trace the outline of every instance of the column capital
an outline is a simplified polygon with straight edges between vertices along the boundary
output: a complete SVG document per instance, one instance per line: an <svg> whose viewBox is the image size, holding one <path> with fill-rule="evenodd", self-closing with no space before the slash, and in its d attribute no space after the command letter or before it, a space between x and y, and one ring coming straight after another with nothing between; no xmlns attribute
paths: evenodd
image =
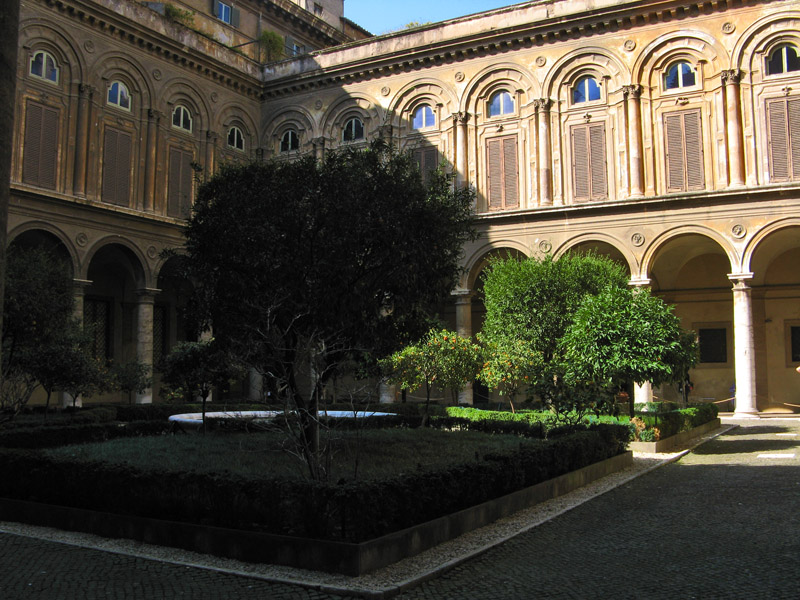
<svg viewBox="0 0 800 600"><path fill-rule="evenodd" d="M92 280L87 280L75 278L73 280L73 288L75 292L83 293L93 282Z"/></svg>
<svg viewBox="0 0 800 600"><path fill-rule="evenodd" d="M728 279L732 281L736 287L743 288L749 287L748 283L755 275L751 272L743 272L741 273L732 273L727 275Z"/></svg>
<svg viewBox="0 0 800 600"><path fill-rule="evenodd" d="M212 143L216 143L217 140L219 136L216 132L211 130L207 130L206 135L207 140Z"/></svg>
<svg viewBox="0 0 800 600"><path fill-rule="evenodd" d="M461 112L452 113L452 118L455 124L465 124L469 121L470 115L468 112L463 111Z"/></svg>
<svg viewBox="0 0 800 600"><path fill-rule="evenodd" d="M155 296L163 290L156 288L140 288L135 291L135 293L140 302L150 302L154 301Z"/></svg>
<svg viewBox="0 0 800 600"><path fill-rule="evenodd" d="M455 302L457 305L464 304L470 304L471 300L474 295L474 291L469 289L462 288L458 288L451 291L451 296L455 297Z"/></svg>
<svg viewBox="0 0 800 600"><path fill-rule="evenodd" d="M549 111L552 105L552 100L548 98L542 98L540 99L534 99L533 102L534 108L545 112Z"/></svg>
<svg viewBox="0 0 800 600"><path fill-rule="evenodd" d="M147 112L148 117L150 120L159 121L164 115L165 114L153 108L149 108Z"/></svg>
<svg viewBox="0 0 800 600"><path fill-rule="evenodd" d="M80 83L78 86L79 97L84 98L90 98L97 90L96 88L88 84Z"/></svg>
<svg viewBox="0 0 800 600"><path fill-rule="evenodd" d="M639 99L643 91L643 86L639 84L632 84L630 85L626 85L622 87L623 95L627 97L631 97L633 99Z"/></svg>
<svg viewBox="0 0 800 600"><path fill-rule="evenodd" d="M629 286L639 288L643 288L651 286L651 280L648 278L632 278L628 283Z"/></svg>
<svg viewBox="0 0 800 600"><path fill-rule="evenodd" d="M721 80L723 84L738 84L743 76L743 71L739 69L732 69L730 70L725 70L721 71Z"/></svg>

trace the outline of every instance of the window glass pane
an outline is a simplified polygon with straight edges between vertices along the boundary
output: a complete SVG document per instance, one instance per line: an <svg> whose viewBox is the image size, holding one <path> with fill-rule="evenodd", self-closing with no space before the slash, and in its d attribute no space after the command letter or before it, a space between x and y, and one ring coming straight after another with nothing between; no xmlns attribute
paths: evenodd
<svg viewBox="0 0 800 600"><path fill-rule="evenodd" d="M219 12L220 19L226 23L230 23L231 17L231 7L221 2L219 6L220 7Z"/></svg>
<svg viewBox="0 0 800 600"><path fill-rule="evenodd" d="M119 84L119 106L123 108L130 109L130 97L127 88L123 84Z"/></svg>
<svg viewBox="0 0 800 600"><path fill-rule="evenodd" d="M35 54L31 62L30 73L37 76L42 77L43 75L43 70L44 54L41 52Z"/></svg>
<svg viewBox="0 0 800 600"><path fill-rule="evenodd" d="M176 107L173 112L172 124L176 127L181 127L181 107Z"/></svg>
<svg viewBox="0 0 800 600"><path fill-rule="evenodd" d="M502 93L503 101L503 114L512 114L514 111L514 102L510 94L504 92Z"/></svg>
<svg viewBox="0 0 800 600"><path fill-rule="evenodd" d="M489 107L489 116L497 116L501 114L501 94L497 93L491 99Z"/></svg>
<svg viewBox="0 0 800 600"><path fill-rule="evenodd" d="M695 74L690 65L684 62L685 63L681 63L682 74L682 78L681 87L687 87L695 85Z"/></svg>
<svg viewBox="0 0 800 600"><path fill-rule="evenodd" d="M54 59L48 55L46 55L46 69L45 78L56 83L57 79L57 70Z"/></svg>
<svg viewBox="0 0 800 600"><path fill-rule="evenodd" d="M587 100L585 92L585 79L580 79L577 83L573 89L573 103L576 104L584 102Z"/></svg>
<svg viewBox="0 0 800 600"><path fill-rule="evenodd" d="M665 78L665 85L666 89L675 89L679 87L678 64L673 64L667 71Z"/></svg>
<svg viewBox="0 0 800 600"><path fill-rule="evenodd" d="M771 75L783 73L783 59L784 49L783 47L774 51L770 57L767 63L767 72Z"/></svg>
<svg viewBox="0 0 800 600"><path fill-rule="evenodd" d="M119 85L116 81L109 87L107 102L110 104L118 104L119 100Z"/></svg>
<svg viewBox="0 0 800 600"><path fill-rule="evenodd" d="M727 363L727 330L724 328L706 328L698 330L698 337L701 363Z"/></svg>
<svg viewBox="0 0 800 600"><path fill-rule="evenodd" d="M420 107L415 110L413 118L413 129L421 129L424 125L423 116L424 118L423 111L424 107Z"/></svg>
<svg viewBox="0 0 800 600"><path fill-rule="evenodd" d="M787 46L784 48L786 56L786 70L791 72L800 70L800 59L797 52L795 48L791 46Z"/></svg>
<svg viewBox="0 0 800 600"><path fill-rule="evenodd" d="M182 127L188 131L191 131L192 127L191 120L189 113L187 109L183 108L182 113Z"/></svg>

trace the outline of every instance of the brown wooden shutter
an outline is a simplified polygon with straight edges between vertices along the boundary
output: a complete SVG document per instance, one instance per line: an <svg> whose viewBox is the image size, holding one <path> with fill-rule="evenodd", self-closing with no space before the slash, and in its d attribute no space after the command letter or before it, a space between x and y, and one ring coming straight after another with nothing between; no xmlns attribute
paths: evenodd
<svg viewBox="0 0 800 600"><path fill-rule="evenodd" d="M588 129L586 125L574 126L571 131L572 143L572 158L573 186L574 200L579 201L587 201L590 197L590 168L589 157L590 155L587 136Z"/></svg>
<svg viewBox="0 0 800 600"><path fill-rule="evenodd" d="M510 136L502 139L503 147L503 174L504 208L517 208L519 205L518 180L517 153L517 140L516 136Z"/></svg>
<svg viewBox="0 0 800 600"><path fill-rule="evenodd" d="M701 129L701 115L699 110L688 111L683 114L686 155L685 159L686 163L686 190L701 190L705 188L704 171L703 149Z"/></svg>
<svg viewBox="0 0 800 600"><path fill-rule="evenodd" d="M167 213L169 217L186 218L190 217L192 182L193 171L191 165L193 156L191 152L187 152L177 148L171 148L169 156L169 171L168 192Z"/></svg>
<svg viewBox="0 0 800 600"><path fill-rule="evenodd" d="M488 140L487 145L488 204L488 208L491 210L501 209L503 205L503 167L502 140L498 138Z"/></svg>
<svg viewBox="0 0 800 600"><path fill-rule="evenodd" d="M427 184L429 180L431 172L438 168L439 156L438 149L433 147L414 149L413 157L418 166L421 176L423 182Z"/></svg>
<svg viewBox="0 0 800 600"><path fill-rule="evenodd" d="M787 108L785 99L767 101L767 108L769 139L769 153L770 181L785 181L789 180L790 165L789 142L788 137Z"/></svg>
<svg viewBox="0 0 800 600"><path fill-rule="evenodd" d="M55 190L56 184L59 110L29 101L26 108L25 139L23 151L23 183L34 185Z"/></svg>
<svg viewBox="0 0 800 600"><path fill-rule="evenodd" d="M788 125L790 144L790 153L792 168L792 179L796 180L800 179L800 98L787 98Z"/></svg>
<svg viewBox="0 0 800 600"><path fill-rule="evenodd" d="M666 155L667 192L675 192L705 189L701 117L700 110L690 110L671 113L664 115Z"/></svg>
<svg viewBox="0 0 800 600"><path fill-rule="evenodd" d="M517 145L517 137L513 135L500 138L494 138L487 141L487 152L488 206L490 210L497 210L507 208L517 208L519 204Z"/></svg>
<svg viewBox="0 0 800 600"><path fill-rule="evenodd" d="M130 186L131 153L132 139L131 134L106 127L104 139L103 166L102 197L103 201L124 206L129 206Z"/></svg>
<svg viewBox="0 0 800 600"><path fill-rule="evenodd" d="M593 200L602 200L607 199L608 195L607 186L607 169L606 154L605 131L605 125L602 123L589 125L589 163L591 175L591 191L590 198Z"/></svg>

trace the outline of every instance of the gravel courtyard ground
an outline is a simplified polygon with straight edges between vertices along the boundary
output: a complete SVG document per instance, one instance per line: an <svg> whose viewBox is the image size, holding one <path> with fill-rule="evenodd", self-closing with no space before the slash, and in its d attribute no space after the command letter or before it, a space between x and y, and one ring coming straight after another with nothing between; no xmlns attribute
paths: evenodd
<svg viewBox="0 0 800 600"><path fill-rule="evenodd" d="M356 579L288 569L253 566L123 542L105 540L0 522L0 599L58 599L324 599L392 596L409 599L649 598L770 598L797 598L800 545L800 419L763 419L726 422L739 425L668 465L655 469L666 457L639 456L633 469L541 506L390 569Z"/></svg>

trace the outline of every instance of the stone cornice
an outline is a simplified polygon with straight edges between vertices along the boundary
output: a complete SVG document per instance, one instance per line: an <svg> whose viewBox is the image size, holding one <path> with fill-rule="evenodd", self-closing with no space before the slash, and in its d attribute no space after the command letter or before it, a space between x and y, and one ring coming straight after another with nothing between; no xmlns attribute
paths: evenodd
<svg viewBox="0 0 800 600"><path fill-rule="evenodd" d="M800 190L800 184L782 184L727 190L709 191L653 196L640 198L556 206L547 206L524 209L476 214L476 223L479 227L509 223L524 223L534 221L540 224L563 219L588 218L617 214L640 219L643 212L654 213L659 210L672 210L687 208L709 207L747 203L749 212L761 202L797 200Z"/></svg>
<svg viewBox="0 0 800 600"><path fill-rule="evenodd" d="M556 13L550 11L550 6L578 4L540 0L419 28L409 32L397 32L324 50L265 67L265 97L277 97L317 88L368 80L416 70L427 66L456 63L465 59L501 54L523 48L533 48L608 33L624 32L641 26L672 22L679 23L687 18L724 12L728 8L770 3L774 0L699 0L688 4L677 0L639 0L596 2L582 11ZM498 27L493 26L488 22L495 17L502 26L506 13L528 10L533 18L535 9L541 12L539 19ZM471 20L476 22L474 27L463 27ZM435 30L440 30L442 35L432 35ZM448 36L448 27L455 33ZM485 27L479 24L486 19Z"/></svg>
<svg viewBox="0 0 800 600"><path fill-rule="evenodd" d="M345 34L301 7L297 4L288 0L262 0L255 2L257 6L275 14L277 17L293 26L298 27L308 34L330 45L346 43L350 39Z"/></svg>
<svg viewBox="0 0 800 600"><path fill-rule="evenodd" d="M126 3L126 11L122 13L113 11L110 0L34 0L34 1L77 21L83 25L163 60L169 60L180 65L198 75L254 99L261 98L258 63L235 52L199 33L174 23L151 10L132 2ZM230 63L212 57L204 50L212 45L216 53L230 59Z"/></svg>

